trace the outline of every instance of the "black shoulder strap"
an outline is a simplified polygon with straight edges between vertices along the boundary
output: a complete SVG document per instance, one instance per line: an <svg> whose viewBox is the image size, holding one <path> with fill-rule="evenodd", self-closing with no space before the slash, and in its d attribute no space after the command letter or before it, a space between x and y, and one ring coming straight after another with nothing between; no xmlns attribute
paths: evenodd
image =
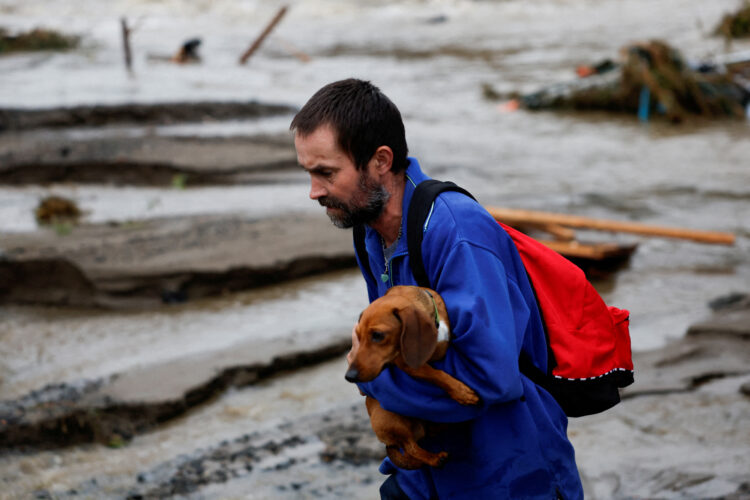
<svg viewBox="0 0 750 500"><path fill-rule="evenodd" d="M423 227L430 211L434 200L440 193L447 191L458 191L474 199L469 192L451 182L445 182L434 180L427 180L417 185L410 203L406 226L407 230L407 244L412 274L420 286L431 287L424 266L421 249L424 231ZM361 225L353 226L353 235L355 250L364 273L374 277L371 269L365 243L365 227Z"/></svg>
<svg viewBox="0 0 750 500"><path fill-rule="evenodd" d="M421 249L424 233L424 226L435 199L440 193L447 191L456 191L475 199L469 192L453 183L448 181L427 180L417 185L409 206L407 221L407 244L411 270L414 277L420 286L431 288L424 264ZM528 355L522 352L519 358L519 369L536 384L546 388L550 385L548 375L534 365ZM373 276L369 263L369 260L365 245L365 227L360 225L353 228L353 233L355 248L363 270ZM554 365L554 357L551 357L550 367Z"/></svg>
<svg viewBox="0 0 750 500"><path fill-rule="evenodd" d="M425 222L431 210L433 202L440 193L447 191L456 191L475 199L469 192L451 182L445 182L434 180L428 180L422 182L416 187L409 206L406 226L408 251L412 273L417 283L421 286L430 288L430 282L424 267L421 246L423 239Z"/></svg>
<svg viewBox="0 0 750 500"><path fill-rule="evenodd" d="M469 192L453 183L448 181L444 182L433 180L428 180L419 184L416 188L410 203L407 224L407 239L411 270L413 275L420 286L431 288L422 258L421 245L424 233L424 225L435 198L441 193L447 191L456 191L475 199ZM536 367L526 353L522 352L519 358L519 370L538 385L547 388L549 378L543 371ZM550 350L551 360L555 360Z"/></svg>

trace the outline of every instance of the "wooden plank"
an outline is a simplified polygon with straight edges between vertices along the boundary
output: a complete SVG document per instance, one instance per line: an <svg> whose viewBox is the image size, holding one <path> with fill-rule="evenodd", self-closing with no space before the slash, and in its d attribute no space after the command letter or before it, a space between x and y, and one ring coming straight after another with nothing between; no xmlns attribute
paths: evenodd
<svg viewBox="0 0 750 500"><path fill-rule="evenodd" d="M588 259L595 260L602 260L617 257L623 257L628 256L634 252L637 245L622 245L611 243L581 243L574 241L542 240L536 240L555 251L567 257Z"/></svg>
<svg viewBox="0 0 750 500"><path fill-rule="evenodd" d="M490 214L497 220L512 226L520 224L532 224L539 225L550 224L571 227L614 232L623 232L649 236L685 239L703 243L733 245L736 237L731 233L688 229L650 225L639 223L598 219L580 216L537 211L523 210L492 207L486 207Z"/></svg>
<svg viewBox="0 0 750 500"><path fill-rule="evenodd" d="M530 223L526 226L531 229L535 229L552 235L556 240L563 241L575 241L575 231L569 228L556 224L534 224ZM525 227L525 225L520 225Z"/></svg>

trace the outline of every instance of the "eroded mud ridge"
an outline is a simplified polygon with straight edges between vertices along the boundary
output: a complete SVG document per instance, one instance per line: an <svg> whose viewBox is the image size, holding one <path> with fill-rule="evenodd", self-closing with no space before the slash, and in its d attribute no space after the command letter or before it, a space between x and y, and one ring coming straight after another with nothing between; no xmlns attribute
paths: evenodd
<svg viewBox="0 0 750 500"><path fill-rule="evenodd" d="M308 351L286 353L273 358L269 362L225 368L215 376L187 389L185 393L149 401L129 401L117 398L111 389L119 380L116 374L106 380L88 381L72 384L51 385L29 394L17 400L0 402L0 452L12 449L48 449L92 442L111 445L118 445L138 434L164 423L215 397L229 388L247 386L283 372L322 362L343 354L350 348L349 339Z"/></svg>
<svg viewBox="0 0 750 500"><path fill-rule="evenodd" d="M23 185L58 182L99 183L139 186L156 186L171 187L178 178L181 186L241 184L304 180L297 166L296 155L289 135L255 136L236 138L208 137L167 137L151 135L84 138L72 138L63 134L48 133L43 135L26 133L0 134L0 184Z"/></svg>
<svg viewBox="0 0 750 500"><path fill-rule="evenodd" d="M0 108L0 132L5 131L50 127L95 126L130 123L168 124L178 122L197 122L207 120L221 120L241 118L256 118L295 111L287 105L265 104L256 101L240 102L203 102L146 103L133 103L110 105L88 105L42 109Z"/></svg>
<svg viewBox="0 0 750 500"><path fill-rule="evenodd" d="M220 216L216 215L151 220L122 225L96 224L74 228L71 234L62 236L51 230L40 230L30 233L4 235L0 265L0 302L110 307L141 307L188 300L248 288L353 266L355 262L349 233L338 230L323 218L300 215L289 215L257 220L239 216Z"/></svg>
<svg viewBox="0 0 750 500"><path fill-rule="evenodd" d="M163 464L151 471L146 472L137 479L144 485L137 485L128 492L128 498L156 499L191 493L213 483L224 483L238 480L249 485L259 481L262 485L253 489L279 495L301 495L299 497L330 498L334 491L343 489L341 484L331 483L327 476L336 474L337 468L367 468L370 472L362 471L364 485L371 482L370 475L385 455L383 445L379 443L370 429L369 420L361 405L334 408L335 414L308 415L295 422L288 421L269 431L246 434L232 441L220 443L217 447L197 453L193 456ZM261 474L263 478L253 478Z"/></svg>
<svg viewBox="0 0 750 500"><path fill-rule="evenodd" d="M636 384L626 389L622 403L607 412L570 421L568 431L574 445L585 490L592 498L652 498L673 497L676 492L688 498L745 498L750 490L746 475L750 445L750 299L743 298L721 308L710 318L694 326L688 335L658 350L635 353ZM41 498L65 498L108 495L120 498L163 498L198 495L202 498L254 495L258 498L370 498L382 479L376 468L383 455L383 445L374 438L361 397L356 404L339 404L322 411L282 416L253 429L142 468L136 472L102 480L94 475L72 487L43 489L33 492ZM28 418L33 411L50 413L54 407L74 406L118 384L118 380L104 380L77 386L53 386L13 402L3 402L4 408L38 405L20 418ZM292 373L279 371L339 356L349 347L341 338L336 349L320 348L314 353L274 361L252 375L248 366L241 372L226 369L222 377L244 378L245 385L263 372L285 378ZM142 395L143 382L155 378L152 372L132 383L137 394ZM108 410L122 417L135 418L122 407L112 404ZM325 373L341 376L342 364L337 359ZM215 380L202 385L205 392L216 391L219 385ZM651 461L669 459L669 465L653 468ZM111 440L109 445L131 445ZM5 449L5 460L15 452ZM726 460L713 461L712 456L722 456ZM182 404L190 402L188 390ZM199 398L193 397L192 402L200 405ZM106 411L99 413L106 420Z"/></svg>

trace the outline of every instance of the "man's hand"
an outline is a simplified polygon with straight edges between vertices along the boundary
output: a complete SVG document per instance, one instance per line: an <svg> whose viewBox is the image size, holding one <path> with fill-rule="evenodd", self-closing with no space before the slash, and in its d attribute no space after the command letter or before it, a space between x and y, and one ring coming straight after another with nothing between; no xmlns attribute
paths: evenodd
<svg viewBox="0 0 750 500"><path fill-rule="evenodd" d="M347 353L346 360L350 366L355 357L359 347L359 341L358 337L356 333L356 324L352 330L352 346L351 350Z"/></svg>

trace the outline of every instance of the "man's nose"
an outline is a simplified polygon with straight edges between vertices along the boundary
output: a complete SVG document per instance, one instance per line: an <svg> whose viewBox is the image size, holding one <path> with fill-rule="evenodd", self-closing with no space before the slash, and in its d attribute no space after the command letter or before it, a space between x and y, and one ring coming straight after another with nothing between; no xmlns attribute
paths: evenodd
<svg viewBox="0 0 750 500"><path fill-rule="evenodd" d="M317 200L322 197L326 195L326 192L320 182L315 180L316 179L311 179L311 184L309 197L313 200Z"/></svg>

